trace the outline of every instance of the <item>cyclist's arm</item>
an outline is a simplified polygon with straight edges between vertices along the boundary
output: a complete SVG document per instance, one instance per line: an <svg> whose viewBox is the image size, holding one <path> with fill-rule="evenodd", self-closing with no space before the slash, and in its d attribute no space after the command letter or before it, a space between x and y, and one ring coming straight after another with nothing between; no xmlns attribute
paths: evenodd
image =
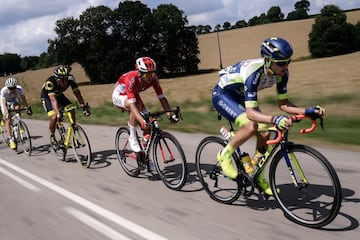
<svg viewBox="0 0 360 240"><path fill-rule="evenodd" d="M81 108L82 108L86 105L85 104L84 100L79 89L74 89L73 92L77 99L79 103Z"/></svg>
<svg viewBox="0 0 360 240"><path fill-rule="evenodd" d="M161 97L163 98L159 98L159 100L162 106L165 111L171 110L171 108L168 101L166 97ZM168 112L167 115L168 118L172 117L171 116L171 112Z"/></svg>
<svg viewBox="0 0 360 240"><path fill-rule="evenodd" d="M289 114L305 114L305 108L298 107L289 100L287 99L279 99L278 101L278 105L281 110Z"/></svg>
<svg viewBox="0 0 360 240"><path fill-rule="evenodd" d="M7 118L9 114L8 115L8 110L6 98L2 97L0 97L1 103L1 110L3 114L4 118Z"/></svg>
<svg viewBox="0 0 360 240"><path fill-rule="evenodd" d="M26 99L25 95L20 95L21 100L24 105L24 106L27 110L29 106L28 107L28 103Z"/></svg>
<svg viewBox="0 0 360 240"><path fill-rule="evenodd" d="M273 123L273 116L265 114L259 111L258 110L256 107L246 107L246 114L249 120L253 120L252 121L264 123L271 124Z"/></svg>

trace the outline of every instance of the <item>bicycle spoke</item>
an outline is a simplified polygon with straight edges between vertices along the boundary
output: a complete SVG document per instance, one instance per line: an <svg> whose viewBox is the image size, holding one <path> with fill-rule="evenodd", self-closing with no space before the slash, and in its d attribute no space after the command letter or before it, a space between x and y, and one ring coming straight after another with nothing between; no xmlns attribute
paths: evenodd
<svg viewBox="0 0 360 240"><path fill-rule="evenodd" d="M140 171L137 160L137 155L131 150L128 142L129 134L129 130L126 128L119 128L116 134L115 139L115 148L117 153L117 157L120 164L124 171L130 176L135 177L139 175Z"/></svg>
<svg viewBox="0 0 360 240"><path fill-rule="evenodd" d="M289 171L289 167L281 154L276 154L270 168L270 180L273 192L275 197L288 218L300 224L310 227L319 228L328 224L335 218L339 211L341 203L341 188L340 183L335 171L328 161L316 150L306 146L300 145L293 145L287 151L291 154L288 154L292 168L293 178ZM293 179L297 179L295 185ZM274 190L279 188L279 191Z"/></svg>
<svg viewBox="0 0 360 240"><path fill-rule="evenodd" d="M85 131L81 126L77 125L73 128L74 130L72 140L72 147L74 151L75 157L80 165L87 168L91 165L92 159L92 155L90 143L87 136Z"/></svg>
<svg viewBox="0 0 360 240"><path fill-rule="evenodd" d="M232 203L238 199L241 193L240 187L238 182L233 180L229 178L223 174L221 168L218 164L216 157L218 152L223 149L224 145L224 140L218 137L212 136L203 139L199 144L196 151L196 166L199 179L203 187L210 197L215 201L223 203L228 204ZM233 161L234 166L238 166L234 159Z"/></svg>
<svg viewBox="0 0 360 240"><path fill-rule="evenodd" d="M167 187L174 190L179 190L185 185L187 177L187 165L185 155L182 148L180 144L174 136L167 132L163 132L157 136L154 142L153 149L153 158L155 162L155 166L162 180Z"/></svg>

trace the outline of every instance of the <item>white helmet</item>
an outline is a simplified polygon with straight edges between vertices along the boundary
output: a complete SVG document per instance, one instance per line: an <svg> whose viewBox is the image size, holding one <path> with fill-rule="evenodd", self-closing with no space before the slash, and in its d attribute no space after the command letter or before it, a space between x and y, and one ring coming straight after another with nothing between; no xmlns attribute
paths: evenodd
<svg viewBox="0 0 360 240"><path fill-rule="evenodd" d="M155 72L156 70L156 64L154 60L149 57L141 57L136 60L136 69L140 71L138 72L144 73L151 72Z"/></svg>
<svg viewBox="0 0 360 240"><path fill-rule="evenodd" d="M5 86L9 88L13 88L17 86L17 80L14 78L11 77L9 78L5 81Z"/></svg>

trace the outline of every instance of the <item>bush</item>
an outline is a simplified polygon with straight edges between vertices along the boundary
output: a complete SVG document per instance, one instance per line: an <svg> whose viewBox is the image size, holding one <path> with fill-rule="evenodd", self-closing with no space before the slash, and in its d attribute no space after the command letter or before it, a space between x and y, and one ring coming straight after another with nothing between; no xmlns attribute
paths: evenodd
<svg viewBox="0 0 360 240"><path fill-rule="evenodd" d="M346 14L338 7L334 5L327 5L321 10L321 14L315 19L315 23L312 27L312 30L309 34L309 49L313 57L326 57L349 53L359 50L359 46L358 40L360 37L360 28L359 23L355 26L351 24L346 22Z"/></svg>

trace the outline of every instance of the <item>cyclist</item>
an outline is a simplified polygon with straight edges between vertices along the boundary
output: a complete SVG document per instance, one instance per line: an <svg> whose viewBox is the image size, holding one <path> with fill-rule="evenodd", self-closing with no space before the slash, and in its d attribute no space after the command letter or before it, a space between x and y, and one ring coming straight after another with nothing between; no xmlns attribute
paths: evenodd
<svg viewBox="0 0 360 240"><path fill-rule="evenodd" d="M57 121L61 121L60 111L59 109L63 108L67 108L72 106L72 102L63 94L71 85L72 90L78 101L80 106L83 110L83 114L86 116L90 116L90 111L89 106L85 103L74 77L71 73L70 75L71 67L69 66L60 66L55 68L52 76L48 77L42 87L41 92L41 101L46 112L49 118L49 127L51 143L55 141L54 135L56 123ZM71 110L71 115L76 123L75 110Z"/></svg>
<svg viewBox="0 0 360 240"><path fill-rule="evenodd" d="M147 110L140 96L140 92L141 92L151 87L153 87L164 110L171 110L170 106L166 97L165 97L156 73L156 63L149 57L141 57L136 60L135 65L136 69L121 75L115 85L112 95L112 100L114 105L121 110L129 112L129 117L128 124L130 131L129 141L130 147L134 152L140 152L141 150L136 135L136 127L138 123L144 131L144 137L150 131L147 122L142 114L146 114ZM168 113L169 120L174 123L178 122L180 120L174 114Z"/></svg>
<svg viewBox="0 0 360 240"><path fill-rule="evenodd" d="M16 149L16 144L12 135L11 122L11 117L9 113L9 109L16 110L20 109L20 104L19 97L28 115L32 115L32 111L30 106L28 105L23 88L19 85L16 79L12 77L5 80L5 86L1 89L0 93L1 107L1 112L5 121L5 127L8 137L9 141L9 145L11 149Z"/></svg>
<svg viewBox="0 0 360 240"><path fill-rule="evenodd" d="M236 149L251 137L257 136L256 152L255 156L261 156L266 150L266 142L270 136L270 132L258 133L258 129L266 127L266 124L274 124L279 130L289 129L292 125L292 119L286 116L275 116L267 114L261 112L258 105L258 91L276 85L277 92L278 106L281 110L289 114L304 114L316 118L324 115L325 109L319 106L314 106L306 109L295 105L288 98L287 89L287 85L289 74L288 69L293 51L291 46L285 39L273 37L265 39L261 45L261 58L255 59L244 60L224 69L219 72L219 80L213 91L212 98L213 105L219 113L239 127L239 129L223 150L218 153L217 158L221 166L224 173L231 178L235 179L238 173L232 164L231 156ZM268 182L265 178L265 172L263 171L256 181L260 189L269 195L273 195ZM252 163L256 165L256 157Z"/></svg>

